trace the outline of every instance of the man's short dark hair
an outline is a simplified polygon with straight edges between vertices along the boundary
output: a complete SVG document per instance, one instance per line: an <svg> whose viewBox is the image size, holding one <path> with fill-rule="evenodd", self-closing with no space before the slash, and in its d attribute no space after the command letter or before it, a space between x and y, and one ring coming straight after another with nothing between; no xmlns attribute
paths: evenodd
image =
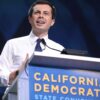
<svg viewBox="0 0 100 100"><path fill-rule="evenodd" d="M56 14L56 10L53 4L50 2L46 0L38 0L34 2L31 6L28 12L28 16L32 16L33 11L33 7L38 4L46 4L50 6L52 10L52 19L55 19Z"/></svg>

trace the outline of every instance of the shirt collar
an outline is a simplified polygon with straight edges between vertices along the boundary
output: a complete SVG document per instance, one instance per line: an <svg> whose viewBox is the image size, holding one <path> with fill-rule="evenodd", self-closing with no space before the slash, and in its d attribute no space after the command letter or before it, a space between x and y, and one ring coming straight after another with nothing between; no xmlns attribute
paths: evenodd
<svg viewBox="0 0 100 100"><path fill-rule="evenodd" d="M29 38L32 44L34 44L39 37L38 37L31 31L29 35ZM46 42L48 39L48 35L47 35L43 37L42 37Z"/></svg>

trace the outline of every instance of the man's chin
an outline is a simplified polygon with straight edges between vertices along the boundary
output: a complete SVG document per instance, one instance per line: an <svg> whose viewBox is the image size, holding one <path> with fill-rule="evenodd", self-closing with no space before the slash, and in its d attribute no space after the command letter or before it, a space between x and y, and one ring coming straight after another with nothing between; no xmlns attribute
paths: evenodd
<svg viewBox="0 0 100 100"><path fill-rule="evenodd" d="M43 33L44 31L44 33L49 31L41 27L39 27L35 29L37 31L35 32Z"/></svg>

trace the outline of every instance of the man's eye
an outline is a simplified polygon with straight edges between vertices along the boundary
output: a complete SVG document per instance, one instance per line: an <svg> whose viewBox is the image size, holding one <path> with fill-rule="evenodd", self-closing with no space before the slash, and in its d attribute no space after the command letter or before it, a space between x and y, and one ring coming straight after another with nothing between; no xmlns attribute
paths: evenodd
<svg viewBox="0 0 100 100"><path fill-rule="evenodd" d="M49 15L49 13L47 12L43 13L46 15Z"/></svg>
<svg viewBox="0 0 100 100"><path fill-rule="evenodd" d="M38 10L37 12L34 12L34 14L39 14Z"/></svg>

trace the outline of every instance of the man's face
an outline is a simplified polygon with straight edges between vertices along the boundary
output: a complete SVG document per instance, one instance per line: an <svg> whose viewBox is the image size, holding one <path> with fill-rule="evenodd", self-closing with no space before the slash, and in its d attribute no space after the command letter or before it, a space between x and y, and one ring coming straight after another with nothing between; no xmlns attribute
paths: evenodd
<svg viewBox="0 0 100 100"><path fill-rule="evenodd" d="M43 32L48 32L48 30L54 23L54 19L52 19L52 10L50 6L46 4L39 4L33 7L33 12L31 17L29 17L29 21L31 25L33 30L37 32L40 32L38 31Z"/></svg>

